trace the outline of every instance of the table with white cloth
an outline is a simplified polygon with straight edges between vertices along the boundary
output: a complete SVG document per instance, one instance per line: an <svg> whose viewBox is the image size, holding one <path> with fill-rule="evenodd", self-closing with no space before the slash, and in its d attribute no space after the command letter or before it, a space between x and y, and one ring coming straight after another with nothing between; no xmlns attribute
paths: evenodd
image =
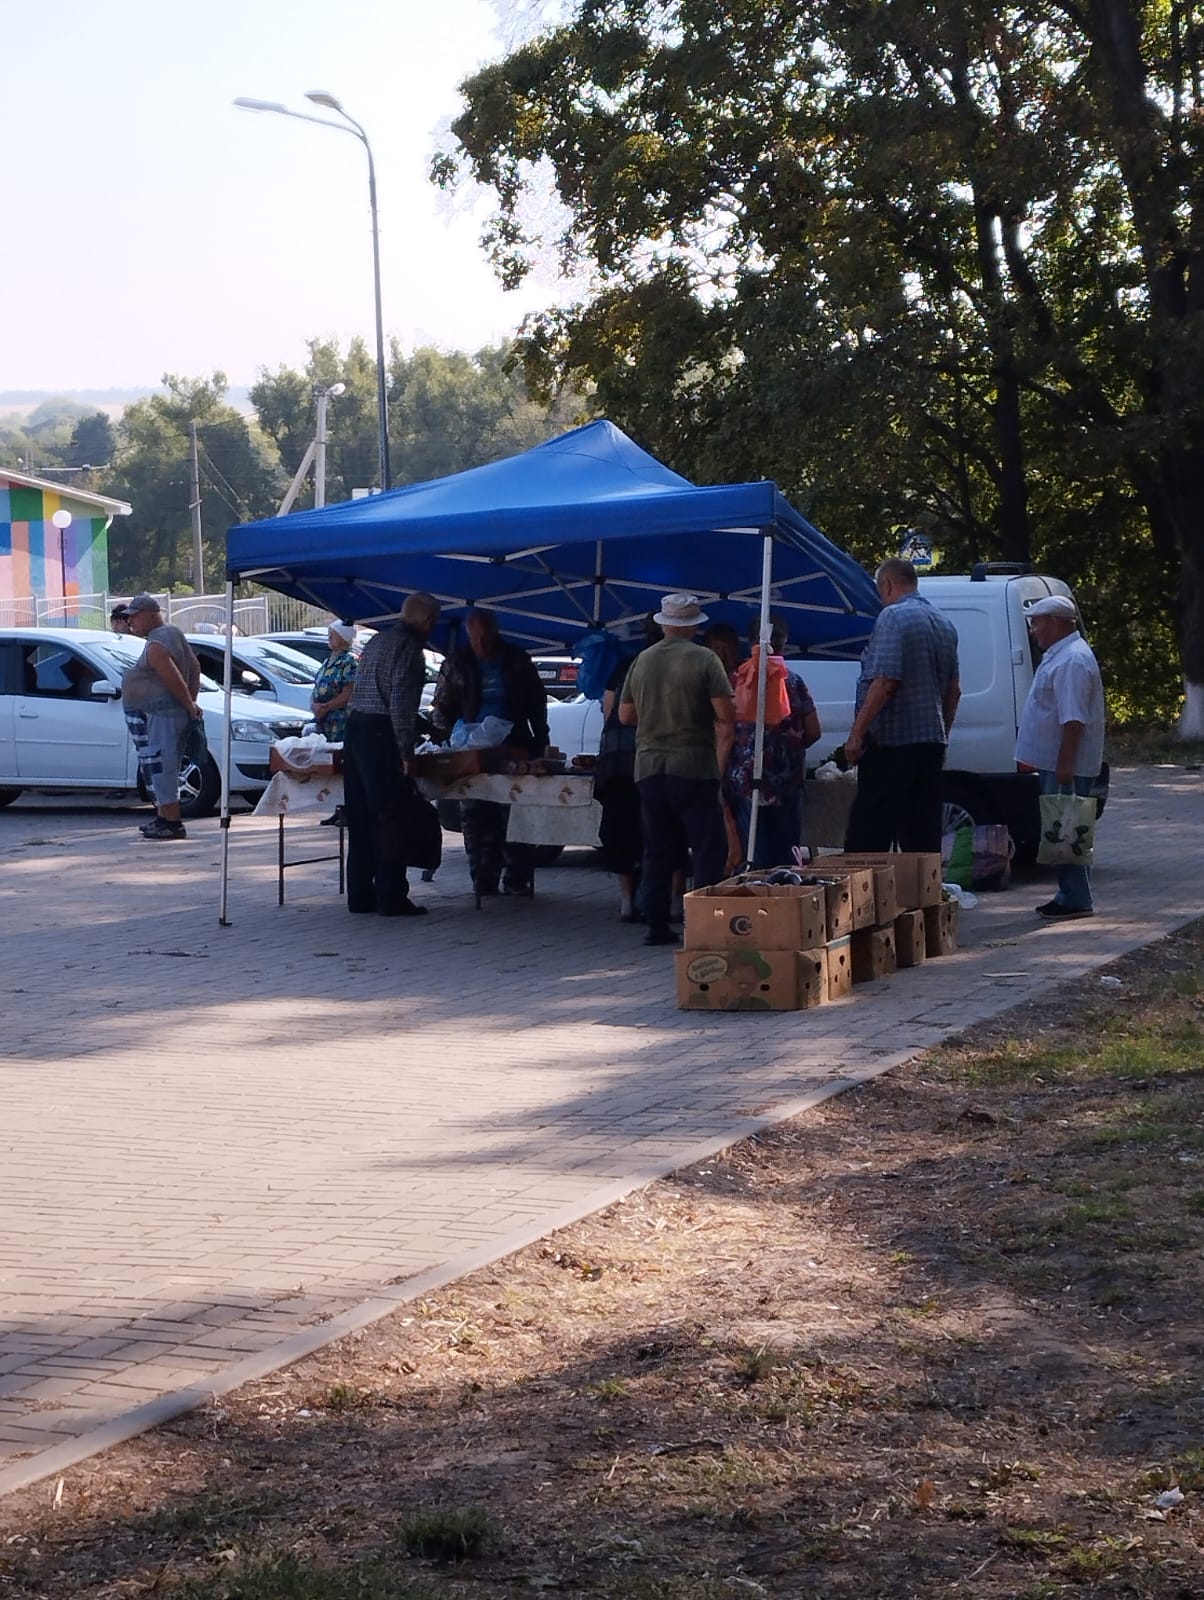
<svg viewBox="0 0 1204 1600"><path fill-rule="evenodd" d="M319 807L338 811L344 800L343 775L325 763L303 768L286 764L290 758L276 746L272 752L274 771L267 787L260 796L254 810L254 816L275 816L278 820L278 905L283 905L285 873L291 867L337 860L339 871L338 893L343 894L345 886L345 837L342 823L337 824L337 851L317 856L290 860L286 859L285 818L302 810Z"/></svg>
<svg viewBox="0 0 1204 1600"><path fill-rule="evenodd" d="M475 774L449 779L417 778L417 786L426 799L433 801L485 801L510 806L506 842L558 847L579 845L589 847L597 845L601 808L593 798L593 780L590 774L568 772L554 775L508 774Z"/></svg>

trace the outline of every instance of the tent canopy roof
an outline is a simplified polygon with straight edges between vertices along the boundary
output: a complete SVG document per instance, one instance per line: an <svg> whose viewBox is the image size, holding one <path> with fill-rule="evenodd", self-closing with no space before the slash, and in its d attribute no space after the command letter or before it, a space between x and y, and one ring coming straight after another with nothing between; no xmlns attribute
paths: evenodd
<svg viewBox="0 0 1204 1600"><path fill-rule="evenodd" d="M795 511L770 481L699 488L665 467L608 422L599 420L509 459L384 494L231 528L227 542L227 576L251 581L321 606L342 617L376 625L395 616L406 593L427 589L443 603L445 625L476 604L494 609L507 636L528 648L566 649L595 621L634 639L643 617L670 590L698 593L709 615L744 628L760 601L763 537L774 537L771 608L786 621L792 642L814 654L847 657L860 652L881 603L866 573Z"/></svg>

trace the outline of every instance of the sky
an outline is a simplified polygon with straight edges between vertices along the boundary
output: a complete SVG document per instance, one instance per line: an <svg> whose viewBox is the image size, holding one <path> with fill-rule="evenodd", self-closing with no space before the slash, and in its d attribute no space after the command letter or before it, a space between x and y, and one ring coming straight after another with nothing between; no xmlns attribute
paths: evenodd
<svg viewBox="0 0 1204 1600"><path fill-rule="evenodd" d="M467 193L450 205L426 177L441 131L462 106L457 85L481 65L506 53L503 35L540 7L532 0L210 0L198 7L157 0L49 0L45 7L0 0L4 68L0 113L6 172L0 191L8 237L0 254L0 391L154 387L166 371L195 378L220 369L236 387L253 382L260 369L303 365L310 337L375 337L367 156L354 136L232 106L238 96L274 100L315 116L332 116L304 99L308 89L330 90L365 127L377 169L384 329L409 352L422 344L471 351L505 338L527 313L565 293L551 277L507 295L498 286L478 241L489 210L486 195Z"/></svg>

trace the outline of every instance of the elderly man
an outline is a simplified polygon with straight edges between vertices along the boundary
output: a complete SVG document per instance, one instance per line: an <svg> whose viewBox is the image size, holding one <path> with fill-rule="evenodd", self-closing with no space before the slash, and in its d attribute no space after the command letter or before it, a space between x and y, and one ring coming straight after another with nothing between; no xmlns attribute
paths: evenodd
<svg viewBox="0 0 1204 1600"><path fill-rule="evenodd" d="M940 852L943 820L942 773L949 734L960 698L956 627L919 594L916 571L909 561L891 557L878 568L874 578L883 605L862 658L854 722L844 746L848 763L858 767L857 791L849 817L845 846L848 852L883 852L897 845L903 851Z"/></svg>
<svg viewBox="0 0 1204 1600"><path fill-rule="evenodd" d="M725 872L727 843L720 796L720 779L727 766L735 725L732 686L717 654L692 640L698 628L708 620L695 595L667 594L653 619L665 637L638 655L625 678L619 701L620 724L636 727L635 777L640 796L645 910L648 924L647 945L675 945L678 941L669 924L672 875L680 858L683 835L691 850L694 888L718 882Z"/></svg>
<svg viewBox="0 0 1204 1600"><path fill-rule="evenodd" d="M533 757L543 755L549 739L546 690L530 657L523 649L501 638L495 614L476 607L468 612L464 626L468 643L449 654L441 667L430 714L437 734L445 741L457 721L476 723L491 715L513 725L506 742ZM535 846L505 842L511 807L502 803L466 800L460 803L463 838L475 892L480 895L523 895L532 892Z"/></svg>
<svg viewBox="0 0 1204 1600"><path fill-rule="evenodd" d="M1102 681L1094 654L1080 635L1073 601L1068 596L1052 595L1033 604L1026 613L1030 631L1042 653L1021 718L1016 747L1016 762L1038 772L1042 794L1065 793L1089 794L1102 766L1105 713ZM1094 915L1089 868L1075 864L1060 867L1056 897L1036 908L1039 915L1050 921L1076 919Z"/></svg>
<svg viewBox="0 0 1204 1600"><path fill-rule="evenodd" d="M156 841L183 840L187 836L180 809L179 776L191 724L201 722L202 712L196 701L200 678L200 666L182 631L164 621L159 601L147 592L136 595L125 606L127 632L146 643L140 658L124 672L122 687L122 703L144 782L156 804L157 816L139 829L145 838Z"/></svg>
<svg viewBox="0 0 1204 1600"><path fill-rule="evenodd" d="M424 646L439 618L440 604L428 593L416 592L405 600L397 626L380 630L363 650L349 706L344 742L344 807L348 837L347 910L390 917L412 917L426 914L427 908L411 901L406 870L405 813L413 782L404 772L403 763L413 752L425 672Z"/></svg>

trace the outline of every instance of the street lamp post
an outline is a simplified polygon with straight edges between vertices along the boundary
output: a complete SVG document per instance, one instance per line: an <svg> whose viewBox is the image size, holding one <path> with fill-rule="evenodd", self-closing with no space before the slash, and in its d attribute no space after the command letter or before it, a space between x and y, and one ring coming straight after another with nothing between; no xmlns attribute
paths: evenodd
<svg viewBox="0 0 1204 1600"><path fill-rule="evenodd" d="M336 122L292 110L281 103L245 97L237 98L233 103L241 109L279 114L352 134L362 143L367 153L373 253L377 383L377 410L380 487L384 492L391 488L388 429L387 384L383 324L378 214L375 167L371 147L364 128L347 113L334 95L321 89L306 93L307 100L333 111L344 120Z"/></svg>

